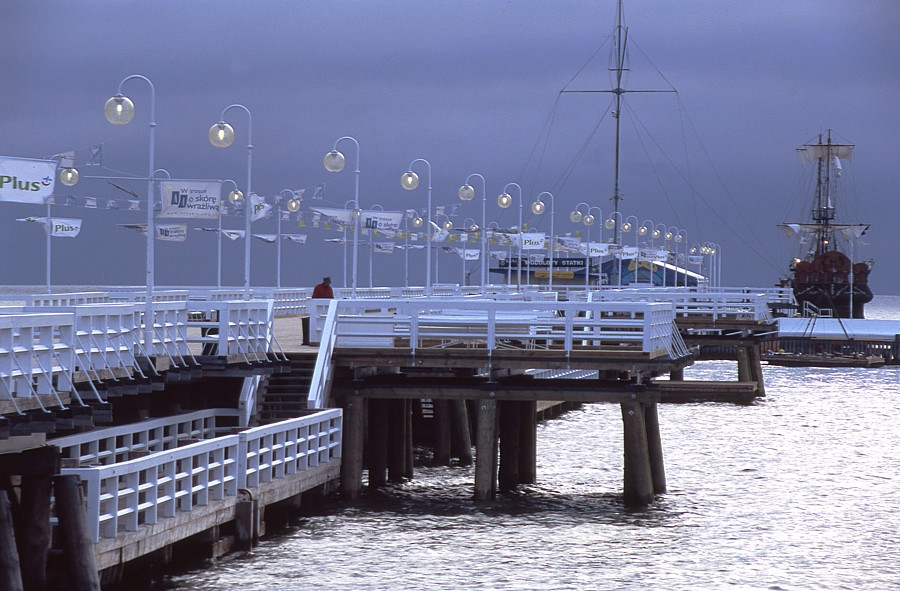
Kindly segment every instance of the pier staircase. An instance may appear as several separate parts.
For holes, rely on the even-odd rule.
[[[316,361],[316,353],[299,353],[295,352],[287,354],[289,365],[288,371],[271,375],[262,383],[259,395],[259,406],[258,411],[259,423],[263,425],[301,416],[307,408],[307,400],[311,381]]]

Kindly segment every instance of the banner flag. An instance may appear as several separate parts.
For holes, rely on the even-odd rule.
[[[509,257],[509,253],[506,251],[491,251],[489,256],[491,260],[498,260],[496,261],[507,260]]]
[[[311,199],[324,199],[325,184],[322,183],[315,186],[313,195]]]
[[[49,227],[51,236],[58,237],[77,237],[80,232],[82,224],[82,219],[68,218],[61,218],[51,217],[49,219],[50,223]]]
[[[244,238],[245,234],[245,230],[226,230],[224,229],[220,231],[225,237],[233,241],[235,240]]]
[[[309,209],[319,215],[332,219],[338,223],[345,226],[351,225],[352,210],[348,209],[328,208],[324,207],[312,206]]]
[[[93,197],[85,197],[85,201],[84,206],[86,208],[97,208],[97,199]]]
[[[379,254],[393,254],[394,248],[394,243],[390,242],[375,242],[373,245],[374,253]]]
[[[30,217],[16,219],[16,221],[25,222],[40,223],[49,234],[54,237],[75,237],[79,234],[82,223],[82,219],[45,217]]]
[[[160,224],[155,226],[156,239],[164,241],[173,241],[182,242],[186,240],[187,232],[187,224]]]
[[[426,247],[423,245],[407,244],[409,245],[403,244],[396,244],[395,247],[397,249],[407,249],[411,250],[418,249],[422,249]]]
[[[90,146],[90,158],[87,164],[89,166],[102,166],[102,149],[103,145],[104,144],[101,143]]]
[[[360,212],[360,226],[364,228],[368,228],[385,231],[394,231],[398,230],[403,216],[403,212],[383,211],[379,210],[371,211],[364,210]]]
[[[689,255],[688,258],[688,263],[690,264],[697,265],[701,265],[703,260],[703,256],[701,255]]]
[[[42,160],[7,157],[0,156],[0,202],[5,201],[35,204],[44,204],[46,199],[52,195],[54,191],[57,162],[52,160]]]
[[[160,182],[160,187],[162,207],[159,217],[172,218],[201,219],[218,219],[220,211],[220,197],[223,183],[215,181],[202,181],[177,180]]]
[[[431,223],[435,230],[432,236],[432,242],[442,242],[447,239],[450,234],[447,230],[438,226],[432,222]]]
[[[275,243],[277,240],[277,234],[252,234],[252,236],[263,241],[267,243]]]
[[[435,217],[446,215],[445,212],[445,206],[441,205],[439,205],[435,207]]]
[[[251,222],[264,218],[272,208],[271,204],[266,203],[265,198],[255,193],[250,194],[250,205],[252,209],[251,214]]]
[[[639,251],[638,247],[626,246],[621,246],[621,258],[627,258],[634,259],[638,257]]]
[[[466,261],[475,261],[480,260],[480,250],[474,249],[456,248],[455,251],[458,256]]]
[[[75,166],[75,160],[76,156],[75,151],[70,151],[59,154],[59,168],[71,168]]]
[[[526,232],[518,235],[518,239],[521,240],[521,246],[522,250],[541,250],[545,248],[545,244],[546,234],[539,232]]]
[[[344,239],[342,238],[328,238],[323,241],[327,242],[336,243],[340,243],[338,244],[344,243]]]
[[[138,232],[145,236],[146,236],[147,232],[147,224],[119,224],[119,226],[124,228],[133,230]]]
[[[128,210],[132,211],[136,211],[140,210],[140,202],[137,200],[130,200],[128,201],[129,205]]]
[[[307,240],[307,234],[282,234],[282,238],[290,242],[301,244],[306,244]]]

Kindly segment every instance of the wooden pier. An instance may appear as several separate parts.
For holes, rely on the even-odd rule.
[[[412,445],[426,434],[437,462],[475,465],[474,497],[479,501],[536,480],[536,420],[560,405],[619,403],[624,427],[623,501],[628,505],[644,506],[667,489],[658,408],[659,403],[714,400],[746,402],[764,394],[757,337],[769,330],[757,294],[657,294],[658,301],[635,295],[556,301],[556,294],[499,292],[475,298],[433,297],[408,289],[362,291],[355,300],[309,300],[308,290],[269,291],[249,300],[226,290],[175,290],[154,294],[154,322],[143,324],[144,302],[124,291],[29,297],[29,302],[0,309],[0,492],[0,547],[7,548],[0,561],[29,588],[43,588],[63,572],[85,589],[119,578],[126,564],[170,561],[175,546],[191,541],[208,557],[252,545],[265,529],[265,516],[282,506],[296,507],[304,494],[320,495],[337,486],[349,501],[359,496],[365,473],[372,488],[414,476]],[[683,370],[705,349],[713,352],[720,341],[739,352],[737,381],[682,382]],[[51,552],[51,538],[66,546],[65,553]]]

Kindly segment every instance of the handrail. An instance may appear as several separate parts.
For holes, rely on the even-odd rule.
[[[138,458],[94,467],[62,468],[62,475],[78,475],[85,484],[85,502],[89,530],[93,541],[117,537],[122,529],[134,532],[216,500],[236,504],[238,492],[245,488],[255,497],[254,490],[271,482],[340,460],[342,435],[342,410],[330,409],[229,435],[203,440],[180,447],[167,449]]]

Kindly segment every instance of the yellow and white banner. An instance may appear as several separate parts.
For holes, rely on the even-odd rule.
[[[162,209],[157,217],[201,219],[215,219],[219,217],[220,209],[221,182],[211,181],[194,181],[175,180],[160,182]]]
[[[5,201],[36,204],[44,204],[46,199],[52,195],[54,191],[57,162],[52,160],[41,160],[0,156],[0,201]]]

